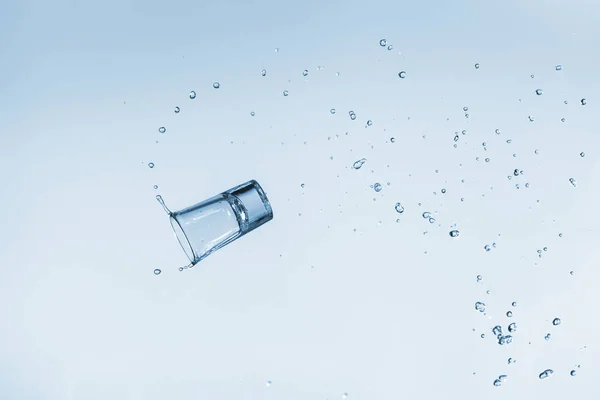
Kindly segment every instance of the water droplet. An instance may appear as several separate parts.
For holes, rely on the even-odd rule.
[[[158,129],[159,133],[164,134],[166,132],[166,128],[165,127],[161,127]]]
[[[270,380],[266,382],[265,385],[266,387],[270,387],[272,384],[272,380],[271,382]]]
[[[512,311],[507,311],[506,316],[509,318],[511,318],[513,315]]]
[[[393,137],[391,137],[390,140],[391,143],[395,143],[395,138]]]
[[[453,230],[449,232],[449,235],[454,238],[459,237],[460,233],[458,230]]]
[[[402,213],[404,212],[404,208],[401,204],[400,202],[397,202],[395,206],[395,208],[396,212],[401,214]]]
[[[266,69],[263,69],[261,72],[261,74],[263,77],[266,76],[267,72]]]
[[[585,106],[587,103],[586,99],[584,98],[581,99],[581,104]]]
[[[431,213],[429,212],[423,212],[422,215],[423,218],[427,219],[431,217]]]
[[[499,135],[501,132],[499,129],[495,129],[495,133]]]
[[[490,162],[490,158],[485,158],[485,162]]]
[[[462,135],[466,135],[467,131],[466,130],[462,130],[461,134],[462,132]]]
[[[153,187],[155,190],[158,189],[158,185],[154,185]]]
[[[308,74],[309,73],[308,70],[305,69],[302,73],[302,75],[306,77]]]
[[[375,183],[374,185],[374,189],[376,192],[380,192],[382,189],[382,185],[379,183]]]
[[[468,107],[466,105],[464,108],[463,106],[463,111],[466,111],[464,112],[468,111]]]
[[[556,65],[555,68],[556,71],[561,71],[562,69],[562,65],[558,64],[560,65]]]
[[[159,269],[154,269],[154,273],[155,275],[159,275],[161,272],[161,270]]]
[[[428,221],[430,221],[428,222],[432,224],[436,222],[435,218],[431,217],[431,219],[430,217]]]
[[[459,140],[459,136],[457,133],[454,137],[454,141],[457,142]]]
[[[343,393],[342,397],[343,399],[347,399],[348,397],[348,393]]]
[[[195,99],[196,97],[196,92],[194,91],[190,91],[189,96],[190,99]]]
[[[275,52],[279,52],[279,48],[275,48],[274,50]]]
[[[499,337],[499,339],[498,343],[501,345],[507,345],[512,343],[512,336],[510,335],[505,335],[507,336],[503,336]]]
[[[554,372],[552,369],[548,369],[539,374],[539,379],[544,379],[548,378],[552,376]]]
[[[331,108],[333,109],[330,109],[330,113],[333,114],[337,113],[336,112],[335,108]]]
[[[544,338],[547,342],[548,341],[551,339],[551,334],[549,333],[547,333]]]
[[[479,69],[480,68],[480,64],[478,63],[477,63],[474,65],[475,69]]]
[[[515,307],[517,307],[517,302],[513,301],[515,302],[512,302],[512,306]]]
[[[366,124],[368,126],[372,126],[372,120],[368,120]]]
[[[355,162],[354,161],[353,168],[357,170],[361,168],[366,161],[367,161],[366,158],[363,158],[359,160]]]
[[[398,76],[402,79],[404,79],[406,76],[406,72],[404,71],[402,71],[398,73]]]
[[[534,78],[534,74],[532,74],[529,76],[533,79]]]
[[[388,45],[387,49],[390,51],[393,50],[393,45],[389,44],[391,45]]]
[[[565,122],[565,118],[561,118],[561,122],[565,123],[563,122]]]
[[[497,387],[501,386],[502,385],[502,381],[500,379],[496,379],[495,381],[494,379],[493,385]]]
[[[534,122],[534,120],[535,120],[533,116],[529,115],[531,116],[528,116],[528,118],[530,122]]]
[[[483,332],[480,336],[482,339],[485,338],[485,334]]]
[[[583,152],[582,151],[579,155],[581,156],[579,157],[583,157],[581,158],[585,157],[585,153]]]
[[[554,326],[557,326],[561,324],[561,319],[559,318],[554,318],[552,322]]]
[[[284,90],[283,93],[284,96],[288,96],[289,93],[288,90]]]
[[[536,89],[535,93],[538,95],[538,96],[543,94],[543,90],[541,89]]]
[[[492,248],[488,245],[485,245],[484,248],[486,252],[489,252],[491,249]]]
[[[444,188],[442,188],[441,191],[441,193],[445,194],[446,193],[446,189]]]
[[[571,376],[576,376],[576,372],[577,374],[576,370],[571,370],[570,373]]]
[[[500,325],[496,325],[492,330],[493,334],[497,337],[503,336],[502,335],[502,329]]]
[[[508,360],[508,364],[512,364],[516,363],[516,360],[512,359],[514,358],[509,358]]]
[[[483,278],[482,277],[481,275],[477,275],[476,280],[477,278],[477,282],[481,282]]]
[[[381,39],[379,42],[380,46],[385,47],[387,44],[387,40],[385,39]]]
[[[574,270],[570,271],[570,275],[573,276],[574,275],[574,271],[572,271]]]
[[[214,82],[213,84],[213,88],[217,89],[221,87],[220,86],[219,82]]]
[[[514,323],[509,324],[508,327],[508,331],[511,333],[515,332],[517,330],[517,326],[516,323],[512,322]]]
[[[569,178],[569,181],[573,187],[576,187],[577,185],[577,181],[573,178]]]
[[[176,114],[180,112],[180,107],[178,106],[177,105],[174,109],[174,113],[176,113]]]
[[[149,169],[150,168],[154,168],[154,164],[155,163],[151,162],[149,163],[148,164]]]
[[[485,312],[485,304],[482,302],[476,302],[475,305],[475,309],[480,312]]]
[[[253,111],[251,111],[250,115],[253,116],[255,116],[255,112]]]

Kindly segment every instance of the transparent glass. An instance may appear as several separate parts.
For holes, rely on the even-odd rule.
[[[193,266],[215,251],[269,221],[273,218],[272,208],[263,189],[255,180],[251,180],[199,203],[172,213],[165,205],[161,197],[156,197],[170,216],[171,225],[180,244],[191,263],[189,266]]]

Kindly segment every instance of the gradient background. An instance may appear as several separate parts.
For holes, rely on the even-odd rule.
[[[95,2],[25,0],[0,3],[0,171],[3,212],[0,216],[0,399],[341,399],[346,392],[349,399],[503,398],[524,399],[599,398],[599,377],[598,198],[600,140],[595,116],[599,115],[600,7],[596,1],[575,0],[382,2],[378,1],[99,1]],[[186,260],[154,195],[160,193],[172,209],[180,209],[254,177],[267,192],[275,213],[274,220],[207,258],[191,271],[176,271]],[[519,325],[511,346],[498,346],[490,328],[513,321]],[[538,380],[537,375],[548,367],[556,372],[550,380]],[[499,389],[491,383],[502,373],[509,380]],[[487,315],[474,311],[475,301],[487,303]],[[352,170],[352,162],[364,157],[368,160],[361,170]],[[430,210],[438,222],[430,225],[420,214]],[[455,223],[462,235],[456,240],[448,236]],[[390,51],[379,46],[382,37],[395,47]],[[406,211],[400,216],[393,207],[400,200]],[[379,194],[369,187],[377,181],[384,186]],[[454,132],[467,130],[454,147]],[[557,328],[550,323],[556,315],[564,322]],[[518,167],[525,175],[506,179]],[[568,372],[580,363],[576,378]],[[535,251],[548,246],[541,259]],[[485,253],[485,244],[498,246]]]

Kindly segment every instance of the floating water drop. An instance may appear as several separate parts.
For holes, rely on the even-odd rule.
[[[391,137],[390,140],[391,143],[395,143],[395,138],[393,137]]]
[[[529,76],[533,79],[534,78],[534,74],[532,74]]]
[[[581,156],[579,157],[583,157],[581,158],[585,157],[585,153],[583,152],[582,151],[579,155]]]
[[[565,122],[565,118],[561,118],[561,122],[565,123],[563,122]]]
[[[404,71],[402,71],[398,73],[398,76],[402,79],[404,79],[406,76],[406,72]]]
[[[552,376],[554,372],[552,369],[548,369],[539,374],[539,379],[544,379],[548,378]]]
[[[584,106],[588,103],[587,102],[585,98],[582,98],[581,101],[581,105],[585,105]]]
[[[551,339],[551,334],[549,333],[547,333],[544,337],[545,340],[548,341]]]
[[[381,39],[379,42],[380,46],[385,47],[387,44],[387,40],[385,39]]]
[[[195,99],[196,97],[196,92],[194,91],[190,91],[189,96],[190,99]]]
[[[482,277],[481,275],[477,275],[476,280],[477,278],[477,282],[481,282],[483,278]]]
[[[302,73],[302,75],[306,77],[308,74],[309,73],[308,70],[305,69]]]
[[[348,393],[343,393],[342,398],[343,399],[347,399],[348,397]]]
[[[577,374],[576,370],[571,370],[570,373],[571,376],[576,376],[576,372]]]
[[[502,385],[502,381],[500,379],[496,379],[495,381],[494,379],[493,385],[497,387],[501,386]]]
[[[395,208],[396,212],[401,214],[402,213],[404,212],[404,208],[401,204],[400,202],[397,202],[395,206]]]
[[[266,382],[265,385],[266,387],[270,387],[272,384],[272,380],[271,382],[270,380]]]
[[[573,178],[569,178],[569,181],[573,187],[577,187],[577,181]]]
[[[388,45],[387,49],[390,51],[393,50],[393,45],[389,44],[391,45]]]
[[[543,90],[541,89],[536,89],[535,93],[538,95],[538,96],[543,94]]]
[[[515,301],[513,301],[512,304],[513,307],[517,307],[517,302]]]
[[[454,238],[459,237],[460,233],[458,230],[453,230],[449,232],[449,235]]]
[[[155,190],[158,189],[158,185],[154,185],[153,187]]]
[[[508,331],[511,333],[515,332],[517,330],[517,326],[516,323],[512,322],[514,323],[509,324],[508,327]]]
[[[459,136],[457,133],[454,137],[454,141],[457,142],[458,142],[459,138]]]
[[[423,218],[427,219],[431,217],[431,213],[429,212],[423,212],[422,215]]]
[[[284,90],[283,93],[284,96],[288,96],[289,93],[288,90]]]
[[[374,189],[376,192],[380,192],[382,189],[382,185],[379,183],[375,183],[374,185]]]
[[[533,116],[529,115],[531,116],[528,116],[528,118],[530,122],[534,122],[534,120],[535,120]]]
[[[263,77],[266,76],[267,72],[266,69],[263,69],[261,72],[261,74]]]
[[[151,162],[149,163],[148,164],[149,169],[150,168],[154,168],[154,164],[155,163]]]
[[[476,302],[475,305],[475,309],[480,312],[485,312],[485,304],[482,302]]]
[[[444,188],[442,188],[441,191],[442,194],[445,194],[446,193],[446,189]]]
[[[253,116],[255,116],[255,112],[253,111],[251,111],[250,115]]]
[[[490,158],[485,158],[485,162],[490,162]]]
[[[561,323],[561,319],[559,318],[554,318],[552,322],[553,325],[556,326],[560,325]]]
[[[497,337],[503,336],[502,335],[502,329],[500,325],[496,325],[492,330],[493,334]]]
[[[463,111],[466,111],[464,112],[468,111],[468,107],[466,105],[464,108],[463,106]]]
[[[561,71],[562,69],[562,65],[558,64],[560,65],[556,65],[555,68],[556,71]]]
[[[181,107],[177,106],[174,108],[174,113],[178,114],[180,112],[180,108]]]
[[[509,358],[508,360],[508,364],[513,364],[517,361],[512,358]]]
[[[436,222],[435,218],[431,217],[430,217],[428,221],[432,224]]]
[[[221,87],[220,86],[219,82],[214,82],[213,84],[213,88],[217,89]]]
[[[491,251],[491,247],[489,245],[485,245],[484,248],[486,252],[487,252]]]
[[[499,135],[501,132],[499,129],[495,129],[495,133]]]
[[[359,160],[355,162],[354,161],[353,168],[357,170],[361,168],[366,161],[367,161],[366,158],[363,158]]]
[[[368,120],[366,124],[368,126],[372,126],[372,120]]]
[[[335,108],[331,108],[333,109],[330,109],[330,113],[333,114],[337,113],[336,112]]]
[[[507,317],[510,318],[514,315],[513,314],[512,311],[507,311],[506,314]]]
[[[157,130],[159,130],[159,133],[164,134],[166,132],[166,128],[165,127],[161,127]]]
[[[155,275],[159,275],[161,272],[161,270],[159,269],[154,269],[154,273]]]
[[[480,68],[480,64],[478,63],[477,63],[474,65],[475,69],[479,69]]]
[[[520,169],[515,169],[513,173],[515,175],[513,176],[518,176],[520,171],[518,170]]]
[[[510,335],[505,335],[507,336],[503,336],[499,337],[499,339],[498,343],[501,345],[507,345],[512,343],[512,336]]]

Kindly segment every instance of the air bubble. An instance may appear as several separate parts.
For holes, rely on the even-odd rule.
[[[475,310],[476,310],[483,313],[484,311],[485,313],[485,304],[482,302],[476,302],[475,305]]]
[[[263,77],[266,76],[267,72],[264,68],[261,72],[261,74]]]
[[[333,114],[337,113],[336,112],[335,108],[331,108],[333,109],[330,109],[330,113]]]

